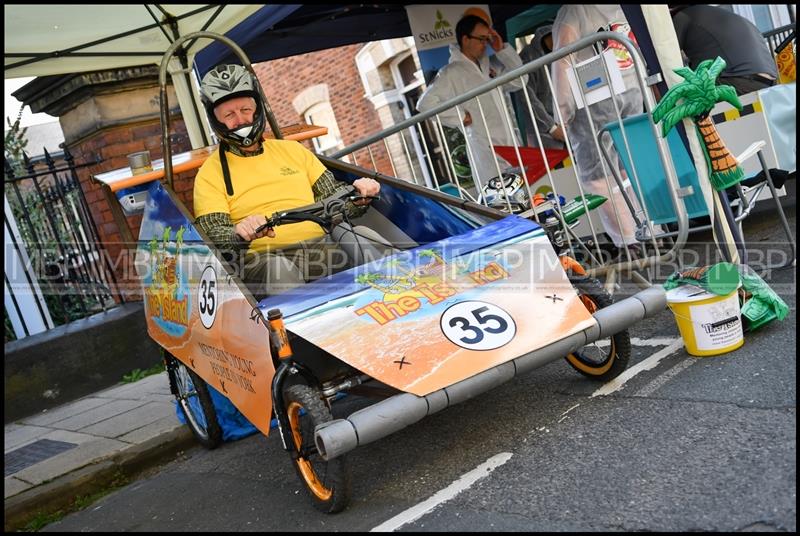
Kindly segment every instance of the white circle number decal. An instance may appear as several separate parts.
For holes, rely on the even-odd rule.
[[[472,350],[493,350],[506,344],[515,336],[516,326],[512,317],[505,311],[499,307],[490,303],[478,301],[464,301],[451,306],[443,314],[440,320],[441,329],[446,337],[455,344],[461,347]]]
[[[204,270],[201,277],[198,290],[198,304],[201,322],[205,328],[209,329],[213,325],[219,304],[218,300],[216,274],[212,266],[207,266]]]

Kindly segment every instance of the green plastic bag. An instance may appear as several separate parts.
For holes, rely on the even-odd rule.
[[[741,278],[744,295],[744,301],[741,306],[742,317],[747,320],[746,325],[748,331],[754,331],[776,319],[782,320],[787,316],[789,309],[788,305],[765,283],[761,277],[748,266],[742,265],[737,267]]]
[[[669,276],[663,285],[666,291],[685,284],[689,284],[697,286],[711,293],[718,295],[725,296],[735,291],[741,284],[740,274],[736,265],[725,262],[715,264],[686,270],[680,272],[676,272]]]

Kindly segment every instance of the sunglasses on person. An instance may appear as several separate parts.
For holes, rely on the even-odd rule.
[[[477,36],[467,35],[468,38],[474,39],[479,41],[484,44],[490,44],[492,40],[492,37],[488,36]]]

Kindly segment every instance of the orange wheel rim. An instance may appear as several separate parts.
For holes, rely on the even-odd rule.
[[[581,370],[589,374],[596,375],[601,375],[608,371],[611,367],[614,361],[613,357],[615,354],[615,343],[612,336],[611,342],[609,358],[606,364],[601,367],[592,367],[588,366],[573,353],[569,354],[567,358],[572,365]],[[598,310],[598,307],[595,301],[588,295],[581,294],[579,297],[581,301],[589,312],[592,314]]]
[[[567,360],[574,366],[580,370],[592,375],[601,375],[605,373],[610,369],[614,362],[615,348],[615,344],[613,338],[611,340],[611,348],[608,360],[602,367],[592,367],[588,366],[573,353],[567,354]]]
[[[597,304],[587,295],[580,295],[580,299],[588,311],[592,314],[598,310]]]
[[[585,269],[574,259],[566,255],[564,255],[559,257],[561,265],[565,271],[571,270],[575,273],[582,276],[587,274],[586,273]]]
[[[329,499],[332,495],[333,491],[325,486],[319,479],[311,463],[307,459],[298,456],[296,463],[299,470],[308,487],[315,496],[324,501]],[[296,448],[299,453],[302,445],[302,433],[300,427],[300,411],[303,407],[295,402],[291,402],[287,410],[291,433]]]
[[[609,358],[606,364],[601,367],[589,367],[574,354],[568,354],[567,358],[573,366],[587,373],[595,375],[601,375],[608,371],[614,362],[613,358],[615,350],[615,345],[612,337],[611,342]],[[579,296],[586,309],[592,314],[598,310],[598,307],[596,303],[590,296],[583,294]]]

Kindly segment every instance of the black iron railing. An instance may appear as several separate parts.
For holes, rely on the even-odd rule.
[[[782,45],[795,37],[796,28],[796,24],[792,23],[766,32],[762,34],[766,41],[773,56],[782,48]]]
[[[35,275],[54,324],[59,325],[108,309],[125,301],[118,289],[115,276],[101,242],[78,179],[76,168],[94,164],[94,162],[76,166],[72,154],[65,148],[59,162],[45,149],[43,163],[35,164],[23,153],[25,175],[5,161],[5,194],[19,231],[19,237],[11,235],[12,247],[26,249],[29,265],[26,272]]]

